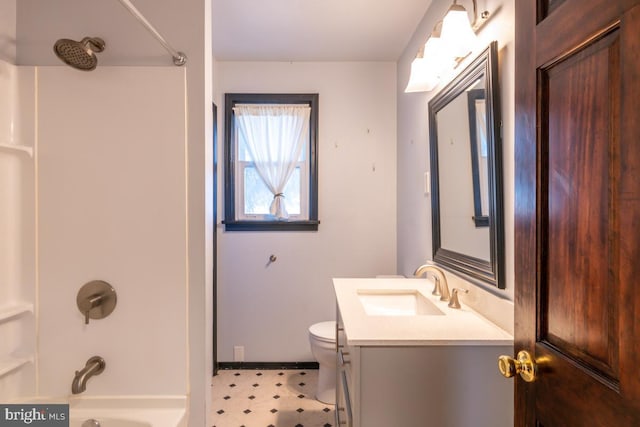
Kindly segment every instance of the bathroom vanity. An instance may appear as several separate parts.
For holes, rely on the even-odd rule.
[[[505,427],[513,425],[513,384],[502,377],[497,368],[497,360],[500,354],[513,354],[513,337],[464,305],[459,309],[451,308],[430,293],[434,283],[427,279],[334,279],[337,302],[337,346],[336,425],[352,427],[476,427],[480,426]]]

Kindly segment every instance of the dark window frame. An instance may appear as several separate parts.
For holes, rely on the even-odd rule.
[[[225,98],[225,141],[224,148],[225,156],[224,163],[225,171],[224,175],[225,181],[225,218],[223,222],[227,231],[317,231],[318,227],[318,136],[318,94],[268,94],[226,93]],[[237,220],[235,209],[235,150],[233,144],[234,139],[233,110],[234,104],[308,104],[311,108],[309,128],[309,179],[308,208],[309,218],[305,220],[283,221],[245,220]]]
[[[476,228],[490,226],[489,216],[483,214],[480,179],[480,160],[478,152],[478,130],[476,124],[476,100],[485,100],[485,88],[481,89],[471,89],[467,91],[468,108],[470,143],[472,182],[474,205],[474,214],[473,218]]]

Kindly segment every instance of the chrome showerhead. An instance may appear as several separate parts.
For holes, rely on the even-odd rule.
[[[96,68],[98,60],[94,52],[102,52],[105,47],[105,43],[101,38],[95,37],[85,37],[80,42],[68,39],[59,39],[54,45],[54,51],[58,58],[68,65],[74,68],[85,71],[90,71]]]

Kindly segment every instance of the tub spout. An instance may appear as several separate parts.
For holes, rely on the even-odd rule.
[[[104,371],[106,364],[103,358],[99,356],[94,356],[89,359],[83,369],[75,372],[75,375],[72,384],[72,394],[78,394],[84,392],[86,389],[86,384],[89,379],[90,378],[95,375],[98,375]]]

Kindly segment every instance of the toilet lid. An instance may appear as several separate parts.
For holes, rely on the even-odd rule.
[[[336,321],[326,321],[324,322],[317,323],[309,327],[309,333],[317,339],[324,341],[335,342],[336,326]]]

